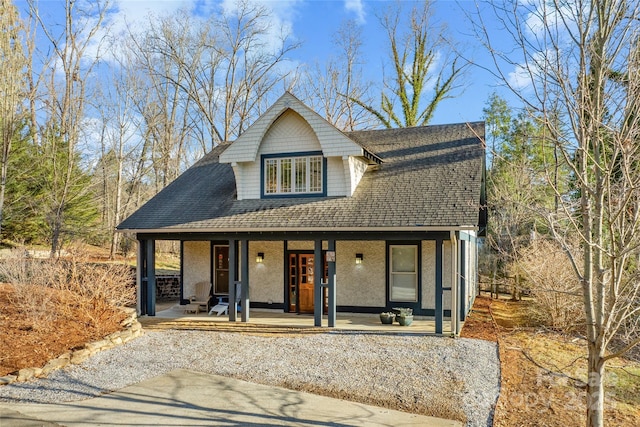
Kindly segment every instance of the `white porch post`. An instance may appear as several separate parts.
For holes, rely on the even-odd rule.
[[[236,282],[237,262],[236,263],[237,255],[236,251],[237,249],[237,240],[229,240],[229,264],[228,279],[229,305],[228,309],[229,321],[234,322],[237,320],[236,285],[235,287]]]
[[[241,308],[242,306],[241,318],[242,322],[249,322],[250,301],[249,294],[249,240],[241,240],[241,255],[240,259],[241,267]]]
[[[450,320],[451,328],[451,334],[454,336],[458,336],[460,327],[459,318],[459,305],[458,301],[459,297],[459,282],[458,265],[459,257],[458,242],[456,232],[452,231],[450,232],[451,246],[451,306],[450,310],[451,314]]]
[[[336,291],[337,293],[336,284],[336,263],[334,258],[334,261],[328,261],[328,279],[327,277],[328,284],[328,327],[335,327],[336,323]],[[328,245],[328,250],[335,255],[336,245],[336,240],[329,240]]]

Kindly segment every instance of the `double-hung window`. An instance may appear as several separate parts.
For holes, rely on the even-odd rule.
[[[320,195],[324,193],[324,163],[322,155],[299,155],[301,156],[279,157],[265,157],[263,160],[263,194],[266,196],[315,194]]]
[[[418,245],[389,245],[389,251],[390,261],[389,276],[390,300],[400,302],[414,302],[418,301]]]

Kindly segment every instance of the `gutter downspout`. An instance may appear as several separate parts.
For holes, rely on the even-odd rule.
[[[456,231],[450,231],[451,249],[451,318],[451,333],[453,337],[459,336],[460,329],[458,300],[459,298],[458,273],[457,268],[459,261],[458,257],[459,255],[457,235]]]

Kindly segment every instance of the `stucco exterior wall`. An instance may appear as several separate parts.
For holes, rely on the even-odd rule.
[[[284,242],[253,241],[249,243],[249,270],[250,300],[254,302],[267,303],[284,303]],[[262,252],[265,254],[263,263],[257,263],[255,260],[258,252]]]
[[[337,291],[336,295],[337,305],[347,306],[384,307],[386,303],[386,276],[385,255],[386,245],[384,241],[337,241],[336,246],[336,271]],[[363,253],[363,264],[355,264],[355,253]]]
[[[183,244],[183,297],[188,298],[195,294],[195,284],[201,281],[211,282],[210,247],[210,242],[206,241],[185,241]]]
[[[443,243],[443,288],[448,288],[452,287],[452,252],[452,244],[450,240],[445,240]],[[443,310],[451,310],[451,291],[447,290],[443,292]]]
[[[422,300],[421,307],[424,309],[435,309],[435,281],[436,265],[435,261],[436,243],[435,241],[422,241]]]
[[[290,240],[287,244],[287,249],[290,250],[314,251],[315,245],[315,241],[300,241]],[[328,242],[323,240],[323,250],[327,250],[328,246]]]

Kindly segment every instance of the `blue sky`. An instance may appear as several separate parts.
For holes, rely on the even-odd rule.
[[[312,64],[317,61],[322,63],[331,55],[333,35],[343,21],[351,19],[362,28],[365,78],[380,83],[383,62],[387,60],[387,47],[384,33],[377,17],[387,8],[397,3],[389,1],[345,0],[258,0],[273,10],[274,24],[288,26],[294,38],[302,42],[302,46],[291,54],[293,61],[299,64]],[[488,97],[494,90],[507,97],[507,91],[501,88],[497,79],[481,68],[471,65],[462,80],[463,88],[456,92],[456,98],[443,101],[436,111],[432,124],[481,120]],[[465,57],[477,64],[488,66],[490,60],[478,41],[472,36],[471,23],[464,12],[475,12],[475,1],[438,0],[434,2],[434,22],[446,24],[452,40]],[[233,0],[115,0],[116,11],[110,19],[115,28],[127,22],[135,22],[143,26],[149,12],[157,14],[171,13],[180,8],[188,8],[193,14],[204,16],[214,7],[229,7]],[[40,15],[62,22],[62,4],[60,0],[39,0]],[[24,2],[16,2],[19,8],[25,9]],[[406,1],[404,5],[408,10],[411,5]],[[495,40],[501,40],[499,34]]]

